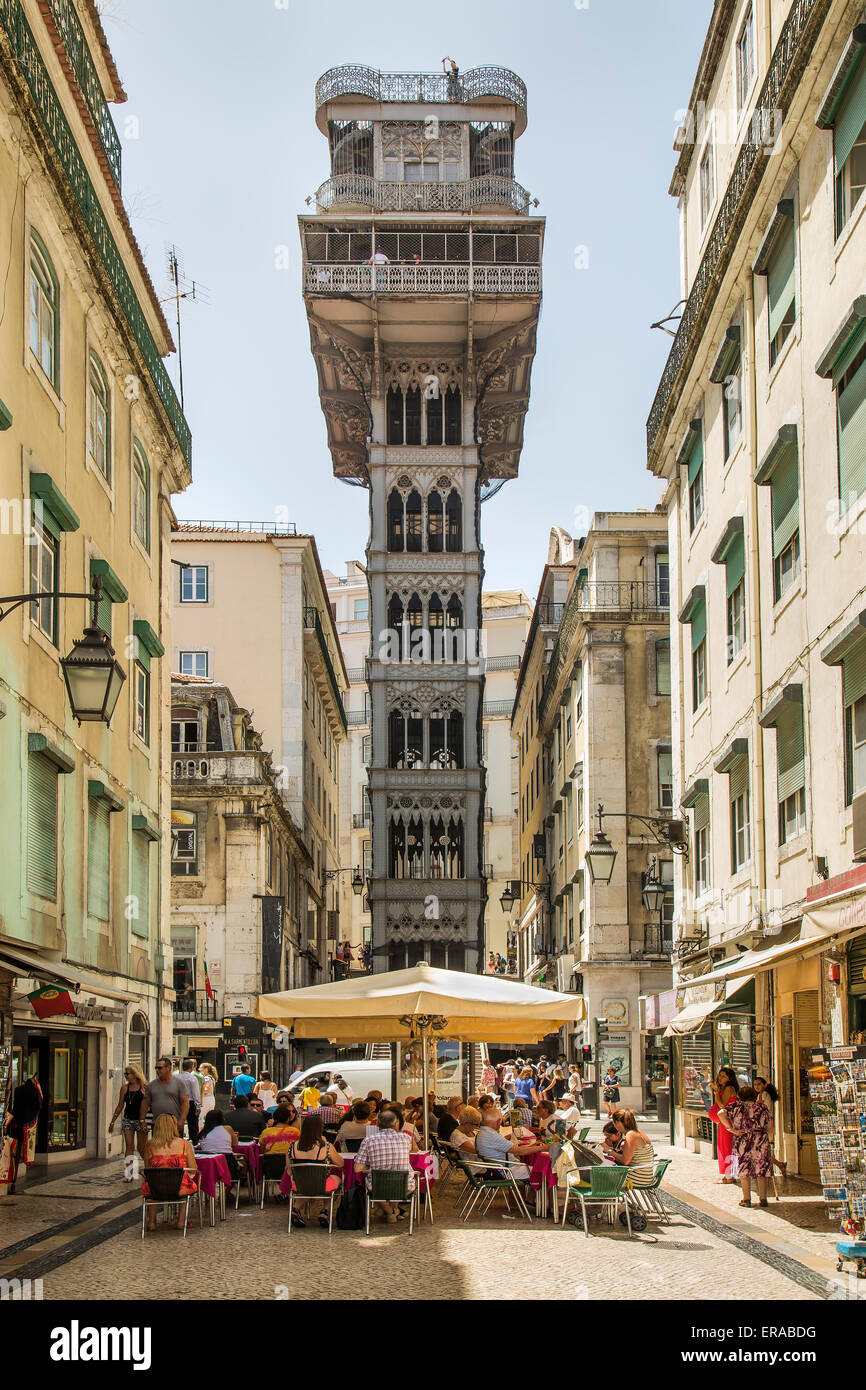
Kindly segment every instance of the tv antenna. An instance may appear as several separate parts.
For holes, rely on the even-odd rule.
[[[176,306],[177,340],[180,400],[182,411],[184,406],[181,324],[181,301],[185,300],[210,305],[209,290],[202,283],[187,277],[183,268],[183,254],[175,244],[166,244],[166,258],[168,278],[173,291],[160,302],[165,303],[174,302]]]

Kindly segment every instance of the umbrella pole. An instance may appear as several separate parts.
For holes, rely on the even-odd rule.
[[[422,1078],[424,1113],[424,1145],[425,1151],[429,1152],[429,1124],[428,1101],[428,1056],[427,1047],[428,1039],[423,1024],[420,1028],[422,1048]]]

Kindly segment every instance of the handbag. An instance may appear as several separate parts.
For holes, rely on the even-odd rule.
[[[362,1229],[365,1225],[365,1213],[364,1190],[363,1184],[357,1184],[350,1190],[344,1192],[336,1214],[336,1225],[339,1230],[355,1230]]]

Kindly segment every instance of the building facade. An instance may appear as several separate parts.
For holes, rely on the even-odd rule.
[[[507,884],[517,876],[519,857],[519,828],[517,815],[518,773],[517,751],[510,727],[518,675],[532,615],[532,602],[522,591],[485,591],[482,595],[483,630],[485,639],[485,679],[482,733],[482,752],[486,775],[486,794],[484,816],[484,874],[487,884],[485,967],[489,971],[499,955],[507,975],[518,975],[517,933],[511,926],[511,914],[504,911],[499,900]]]
[[[584,996],[585,1021],[562,1040],[569,1060],[587,1059],[587,1079],[599,1080],[612,1062],[618,1073],[623,1103],[637,1109],[653,1108],[663,1074],[655,1040],[641,1032],[641,999],[670,989],[673,909],[672,790],[670,728],[667,521],[663,512],[596,513],[586,536],[575,541],[558,527],[552,533],[547,567],[512,722],[518,746],[521,879],[517,924],[524,979]],[[603,828],[616,853],[610,882],[594,881],[586,860],[598,827],[597,806],[604,805]],[[557,578],[570,584],[561,609],[555,595]],[[662,885],[649,906],[644,895],[648,881]]]
[[[300,888],[303,949],[311,969],[309,984],[328,980],[339,937],[339,751],[347,732],[343,698],[348,682],[314,538],[297,534],[289,523],[281,527],[183,522],[173,532],[172,666],[181,673],[201,675],[227,685],[252,718],[266,748],[272,748],[278,784],[285,808],[300,832],[309,857]]]
[[[812,1046],[843,1042],[863,1028],[866,855],[866,611],[864,605],[866,506],[865,226],[862,170],[866,136],[866,35],[862,5],[838,0],[716,3],[679,146],[672,191],[680,205],[684,310],[648,423],[649,467],[665,482],[671,552],[674,802],[689,817],[691,853],[677,862],[678,1014],[671,1021],[676,1139],[707,1150],[714,1140],[705,1105],[706,1077],[723,1062],[774,1077],[781,1095],[777,1147],[794,1172],[817,1178],[816,1147],[805,1077]]]
[[[235,1068],[247,1059],[256,1076],[265,1067],[280,1085],[288,1079],[294,1060],[288,1048],[274,1047],[273,1030],[252,1015],[257,994],[314,983],[306,933],[301,886],[310,869],[310,856],[280,794],[273,763],[246,711],[239,708],[227,686],[204,678],[175,676],[172,681],[171,931],[174,1038],[174,1054],[211,1062],[217,1069],[221,1086],[228,1094]]]
[[[0,7],[0,178],[5,216],[0,253],[7,271],[0,345],[0,496],[0,767],[0,1011],[3,1045],[12,1047],[11,1082],[36,1074],[45,1099],[37,1131],[37,1151],[53,1159],[105,1155],[111,1147],[106,1128],[127,1059],[149,1068],[172,1037],[169,956],[169,665],[166,659],[171,498],[190,483],[191,436],[162,359],[173,350],[171,337],[127,217],[122,199],[120,141],[108,106],[126,99],[94,4],[15,2]],[[102,588],[95,624],[110,640],[125,678],[110,721],[75,723],[60,663],[94,619],[93,605],[83,599],[97,577]],[[74,1011],[40,1018],[27,996],[43,986],[69,989]],[[16,607],[7,596],[42,595]]]
[[[356,67],[331,69],[316,85],[317,123],[330,142],[331,176],[317,192],[317,213],[300,218],[305,301],[335,474],[369,490],[371,526],[366,564],[373,638],[368,665],[372,726],[372,762],[369,775],[373,870],[370,888],[374,969],[397,968],[419,960],[475,971],[484,952],[483,818],[486,776],[481,760],[483,668],[480,651],[482,561],[480,519],[483,499],[518,471],[540,299],[543,220],[529,216],[529,195],[514,180],[514,145],[526,122],[526,90],[515,74],[493,67],[453,75],[385,74]]]

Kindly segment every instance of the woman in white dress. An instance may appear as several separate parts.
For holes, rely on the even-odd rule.
[[[216,1104],[215,1095],[215,1086],[218,1079],[218,1075],[213,1065],[206,1062],[201,1062],[199,1069],[204,1081],[201,1087],[201,1108],[199,1116],[200,1127],[203,1128],[205,1119],[208,1113],[214,1109]]]

